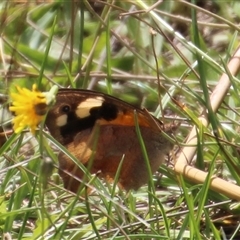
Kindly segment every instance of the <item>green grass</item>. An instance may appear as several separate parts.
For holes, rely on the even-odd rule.
[[[239,227],[235,218],[232,230],[223,220],[229,216],[239,214],[239,205],[228,196],[212,190],[210,184],[212,175],[240,185],[239,164],[239,75],[231,76],[227,67],[229,60],[236,50],[239,42],[239,16],[240,3],[234,0],[224,1],[198,1],[198,7],[202,7],[203,12],[193,4],[182,1],[164,1],[154,6],[156,1],[109,1],[99,9],[94,8],[86,1],[73,2],[61,1],[39,4],[32,1],[21,3],[6,1],[0,2],[0,89],[2,94],[7,94],[16,84],[29,88],[36,82],[41,90],[47,91],[54,85],[90,89],[111,94],[137,106],[146,107],[151,113],[167,122],[171,122],[177,118],[181,120],[181,125],[175,137],[176,145],[175,149],[153,177],[153,181],[136,191],[126,193],[94,176],[87,174],[77,195],[64,189],[58,173],[57,148],[65,151],[59,144],[41,130],[35,138],[26,131],[19,135],[7,135],[7,141],[0,147],[0,231],[3,238],[7,233],[14,239],[185,239],[238,239]],[[196,153],[191,164],[209,174],[203,183],[196,183],[176,174],[173,166],[180,153],[186,137],[194,124],[198,129],[198,141]],[[231,86],[216,114],[211,107],[210,96],[224,71],[230,76]],[[11,128],[10,119],[4,111],[8,103],[1,103],[3,136]],[[209,127],[202,127],[198,120],[204,108],[208,110]],[[46,141],[52,141],[52,147],[47,147]],[[154,11],[149,11],[152,5]]]

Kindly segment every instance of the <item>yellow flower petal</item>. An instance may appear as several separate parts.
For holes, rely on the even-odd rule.
[[[16,117],[13,120],[13,124],[14,124],[13,128],[16,133],[20,132],[27,127],[30,128],[31,132],[34,134],[37,127],[40,122],[44,119],[44,115],[46,114],[47,110],[46,98],[44,94],[37,90],[36,84],[35,86],[34,84],[31,91],[25,88],[22,88],[18,86],[16,87],[17,91],[16,93],[10,93],[10,94],[12,101],[12,105],[9,109],[14,113]]]

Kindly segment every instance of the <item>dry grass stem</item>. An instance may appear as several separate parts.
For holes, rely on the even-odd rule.
[[[186,142],[190,147],[187,146],[183,148],[181,153],[175,164],[175,170],[178,174],[182,174],[186,178],[197,183],[204,183],[208,173],[195,168],[187,164],[189,163],[194,156],[196,151],[196,147],[192,145],[196,145],[198,140],[196,134],[196,129],[195,125],[192,129]],[[231,85],[231,83],[227,74],[223,73],[217,85],[212,93],[210,97],[211,101],[211,105],[214,112],[216,112],[221,104],[229,89]],[[228,182],[217,177],[212,177],[210,187],[210,189],[223,194],[233,199],[240,200],[240,187],[234,184]],[[228,65],[229,72],[234,76],[238,73],[240,65],[240,46],[237,50],[230,61]],[[200,122],[207,127],[208,123],[207,115],[199,117]]]

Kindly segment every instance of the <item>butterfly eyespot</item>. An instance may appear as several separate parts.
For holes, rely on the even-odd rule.
[[[69,113],[71,109],[72,108],[68,105],[65,105],[61,107],[61,112],[64,113]]]

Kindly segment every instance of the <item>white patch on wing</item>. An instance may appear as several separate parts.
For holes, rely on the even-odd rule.
[[[56,119],[56,125],[60,127],[61,127],[67,124],[67,116],[68,115],[64,114],[60,116]]]
[[[90,109],[94,107],[98,107],[102,106],[103,101],[104,103],[104,98],[100,97],[95,97],[97,98],[88,98],[84,101],[79,104],[76,110],[76,115],[80,118],[84,118],[90,116]]]

